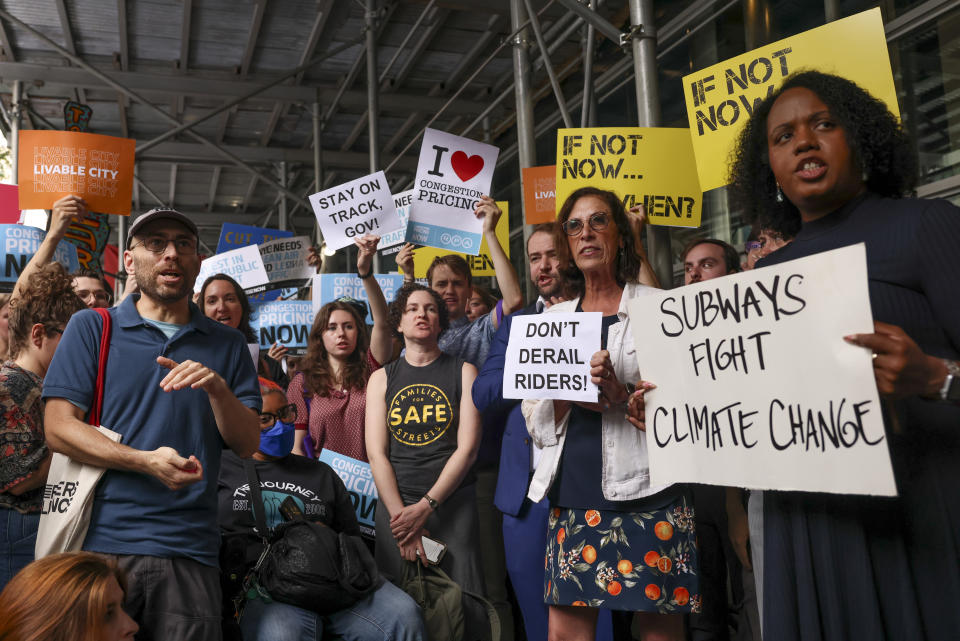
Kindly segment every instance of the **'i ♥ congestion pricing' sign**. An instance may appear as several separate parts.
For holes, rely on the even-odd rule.
[[[481,196],[489,193],[495,166],[499,151],[496,147],[429,128],[425,132],[421,149],[407,233],[407,242],[460,252],[476,256],[480,252],[482,237],[482,221],[474,216],[474,206]]]

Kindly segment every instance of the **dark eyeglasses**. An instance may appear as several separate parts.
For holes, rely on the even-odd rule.
[[[132,245],[131,249],[139,245],[141,245],[150,252],[158,254],[165,252],[169,244],[173,243],[178,254],[183,255],[197,254],[197,240],[193,238],[183,238],[169,239],[159,236],[150,237]]]
[[[610,214],[600,212],[590,215],[588,221],[591,230],[598,232],[605,230],[609,226],[610,220]],[[577,236],[582,233],[584,226],[583,220],[577,219],[570,219],[563,223],[562,227],[566,234],[570,236]]]
[[[61,328],[49,327],[45,327],[46,330],[48,334],[56,334],[63,335],[65,330]]]
[[[748,252],[761,249],[764,245],[764,243],[760,241],[747,241],[745,244],[745,248],[746,252]]]
[[[295,404],[289,404],[279,409],[277,413],[265,412],[260,412],[259,417],[260,423],[262,427],[272,426],[278,420],[285,422],[290,422],[294,421],[296,417],[297,409]]]

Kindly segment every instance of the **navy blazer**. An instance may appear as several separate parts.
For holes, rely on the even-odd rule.
[[[495,506],[503,513],[516,517],[522,508],[530,480],[531,442],[518,400],[503,398],[502,391],[505,357],[513,316],[538,313],[535,303],[504,318],[492,341],[487,358],[472,387],[472,397],[477,408],[486,415],[494,413],[506,417],[506,425],[502,440],[498,479],[494,500]]]

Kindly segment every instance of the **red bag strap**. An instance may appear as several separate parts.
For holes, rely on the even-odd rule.
[[[103,308],[95,308],[94,310],[101,316],[102,322],[102,330],[100,344],[95,391],[92,405],[88,414],[88,424],[95,426],[99,426],[103,407],[104,385],[106,366],[110,343],[111,331],[111,318],[107,309]]]

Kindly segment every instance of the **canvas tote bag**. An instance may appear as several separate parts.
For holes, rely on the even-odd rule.
[[[42,508],[35,548],[35,558],[39,559],[51,554],[81,550],[90,521],[96,486],[106,469],[75,461],[61,453],[53,453],[42,501]],[[94,399],[88,415],[88,423],[116,443],[120,441],[121,435],[99,425],[104,393],[104,379],[111,332],[111,318],[106,308],[95,309],[102,317],[102,331]]]

